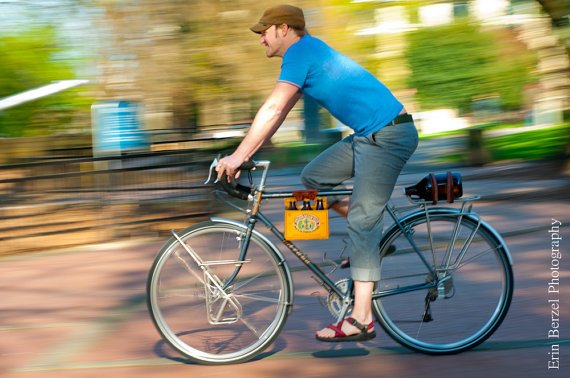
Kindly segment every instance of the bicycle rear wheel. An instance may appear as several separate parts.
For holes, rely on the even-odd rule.
[[[180,353],[197,362],[207,364],[220,364],[244,362],[261,353],[277,336],[285,322],[291,302],[290,277],[281,259],[263,239],[255,234],[251,237],[245,261],[237,262],[245,230],[236,226],[213,222],[205,222],[180,232],[179,236],[189,249],[198,256],[198,263],[174,236],[166,243],[157,256],[148,277],[147,286],[147,302],[152,319],[164,339]],[[223,289],[238,266],[242,266],[238,274],[228,287]]]
[[[378,291],[386,291],[392,294],[373,301],[373,307],[377,317],[384,329],[394,340],[411,349],[430,354],[449,354],[461,352],[479,345],[497,329],[505,317],[511,302],[513,287],[513,275],[506,247],[500,238],[485,224],[470,216],[459,217],[457,212],[437,210],[430,212],[428,223],[424,213],[419,213],[404,222],[404,231],[397,227],[388,231],[383,241],[382,251],[389,251],[388,246],[396,246],[395,252],[383,252],[381,258],[381,280],[378,286]]]

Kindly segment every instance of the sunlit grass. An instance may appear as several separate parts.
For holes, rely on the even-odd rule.
[[[511,123],[502,123],[492,122],[494,123],[489,123],[471,126],[474,128],[481,129],[485,131],[490,130],[511,129],[525,126],[525,124],[521,122]],[[425,140],[438,138],[445,137],[462,136],[468,133],[469,128],[461,129],[435,133],[425,134],[419,133],[420,140]]]
[[[466,132],[466,130],[451,130],[453,131],[439,132],[437,133],[423,134],[420,132],[419,136],[420,140],[426,140],[439,138],[446,137],[463,136]]]
[[[530,160],[559,157],[563,155],[566,146],[570,141],[570,123],[564,125],[536,130],[524,131],[506,135],[486,139],[485,144],[489,151],[494,161],[507,160]]]

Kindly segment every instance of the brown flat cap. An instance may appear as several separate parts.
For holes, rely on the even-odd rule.
[[[279,25],[284,24],[299,29],[305,29],[305,21],[302,9],[291,5],[282,4],[268,9],[263,14],[258,23],[249,28],[254,32],[259,34],[273,25]]]

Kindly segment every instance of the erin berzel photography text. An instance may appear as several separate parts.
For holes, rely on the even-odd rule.
[[[550,349],[548,353],[549,358],[547,364],[548,370],[552,369],[556,370],[560,370],[560,330],[561,326],[560,317],[560,290],[561,292],[560,278],[561,274],[560,269],[560,264],[562,257],[561,249],[562,239],[561,229],[563,223],[555,219],[551,219],[551,225],[549,232],[551,245],[550,272],[547,291],[549,308],[551,316],[550,321],[550,327],[548,331],[548,340],[550,345]]]

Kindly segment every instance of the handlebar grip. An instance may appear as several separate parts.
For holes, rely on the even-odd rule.
[[[256,165],[255,161],[251,160],[250,160],[242,163],[238,169],[239,170],[253,170],[256,166]]]
[[[228,176],[224,173],[220,179],[215,185],[221,187],[221,189],[227,192],[231,196],[243,200],[247,200],[251,192],[251,188],[240,184],[236,181],[234,177],[230,177],[230,182],[228,182]],[[256,163],[253,161],[245,161],[237,170],[244,171],[252,170],[256,167]]]
[[[214,185],[220,188],[231,196],[243,200],[247,200],[249,195],[251,192],[251,188],[247,187],[236,182],[235,178],[230,178],[230,182],[227,181],[227,175],[223,174],[219,181]]]

